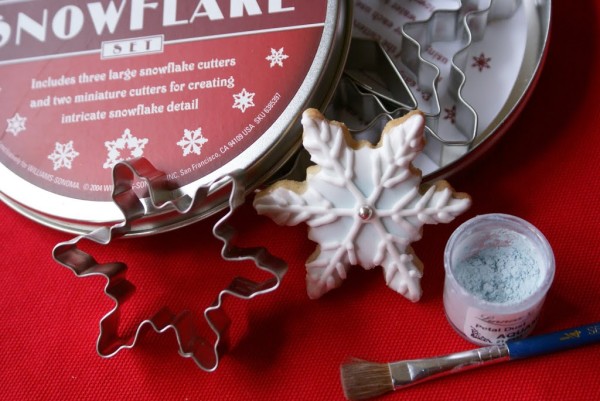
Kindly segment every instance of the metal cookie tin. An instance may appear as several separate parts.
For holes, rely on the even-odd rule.
[[[494,143],[518,115],[534,87],[546,55],[550,24],[551,0],[351,0],[343,1],[307,0],[146,1],[116,2],[57,1],[42,7],[35,0],[0,1],[0,123],[7,122],[3,131],[0,125],[0,197],[13,208],[42,223],[66,231],[81,233],[122,220],[122,213],[112,200],[112,167],[120,161],[143,156],[167,174],[174,197],[193,196],[198,190],[239,169],[246,172],[244,185],[251,191],[273,175],[300,147],[299,115],[307,106],[335,112],[330,118],[352,123],[357,120],[357,135],[369,136],[368,130],[415,107],[427,115],[427,145],[415,162],[428,182],[462,169]],[[374,40],[383,51],[402,81],[393,87],[410,102],[395,104],[383,93],[357,81],[350,68],[380,69],[380,59],[374,63],[355,55],[350,46],[350,26],[357,40]],[[128,235],[140,235],[169,230],[202,218],[227,206],[225,194],[185,214],[169,211],[154,212],[149,200],[147,217],[135,223]],[[148,200],[145,181],[134,184],[141,197]],[[295,167],[307,162],[298,157]]]
[[[344,63],[350,38],[351,2],[331,0],[181,1],[84,1],[66,0],[43,2],[26,1],[0,1],[0,122],[7,123],[0,133],[0,198],[15,209],[44,224],[69,232],[87,232],[96,227],[123,219],[122,213],[112,201],[112,168],[120,161],[144,156],[167,175],[178,195],[190,194],[235,170],[245,170],[248,189],[256,187],[278,169],[300,146],[300,134],[296,119],[306,107],[324,108],[335,89]],[[133,226],[130,235],[140,235],[173,229],[204,217],[228,205],[224,195],[208,206],[184,215],[166,212]],[[144,194],[145,182],[138,182],[136,190]]]

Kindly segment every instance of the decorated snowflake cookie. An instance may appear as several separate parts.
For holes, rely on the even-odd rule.
[[[303,113],[303,144],[316,165],[308,168],[306,182],[280,181],[255,196],[254,206],[259,214],[267,215],[280,225],[294,225],[304,222],[309,226],[309,238],[319,245],[306,262],[308,297],[317,298],[332,289],[340,286],[351,266],[358,265],[366,269],[382,265],[386,282],[389,287],[413,301],[419,300],[422,292],[420,285],[423,266],[409,244],[421,238],[423,225],[450,221],[469,207],[471,202],[468,195],[455,192],[445,180],[428,187],[421,186],[421,171],[412,166],[412,162],[424,146],[424,117],[418,112],[412,112],[402,118],[391,121],[386,126],[376,147],[365,141],[356,142],[343,124],[326,120],[317,110],[309,109]]]

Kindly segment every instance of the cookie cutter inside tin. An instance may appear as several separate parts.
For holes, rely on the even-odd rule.
[[[457,9],[436,9],[427,19],[404,23],[401,28],[402,40],[399,46],[400,61],[414,77],[422,91],[431,95],[431,100],[426,105],[416,100],[390,57],[382,46],[374,40],[353,38],[344,74],[352,79],[353,85],[343,81],[339,86],[336,95],[325,113],[330,118],[345,122],[351,120],[346,124],[357,139],[366,139],[373,143],[377,143],[377,132],[369,127],[379,125],[377,121],[396,118],[417,107],[424,113],[426,121],[426,134],[430,140],[423,153],[441,165],[444,151],[447,147],[462,148],[468,151],[477,140],[478,130],[478,115],[476,109],[463,97],[463,89],[467,80],[465,73],[471,45],[483,39],[488,23],[512,17],[521,4],[521,0],[498,1],[492,0],[460,0]],[[423,52],[436,42],[449,42],[458,43],[459,47],[451,58],[451,67],[447,92],[455,102],[455,112],[456,126],[462,138],[449,138],[438,128],[441,115],[440,96],[438,88],[440,77],[440,68],[423,57]]]
[[[387,109],[391,111],[396,109],[413,110],[417,108],[417,101],[398,71],[391,58],[379,43],[372,40],[353,38],[350,45],[348,56],[344,69],[344,74],[350,78],[364,92],[374,95],[388,105]]]
[[[456,100],[456,125],[466,138],[465,140],[448,140],[443,138],[436,128],[430,129],[430,134],[445,145],[452,146],[470,146],[476,139],[478,127],[478,118],[476,110],[463,96],[463,90],[466,80],[465,71],[470,48],[473,42],[481,40],[484,36],[488,24],[494,21],[511,17],[520,5],[522,0],[497,1],[493,0],[469,0],[462,1],[457,9],[451,10],[435,10],[426,21],[410,22],[404,25],[402,31],[404,37],[409,43],[404,52],[404,44],[402,53],[408,62],[409,69],[421,79],[420,75],[421,65],[417,63],[418,68],[414,68],[414,60],[418,59],[421,63],[428,64],[437,70],[435,77],[429,87],[436,89],[439,77],[439,68],[432,63],[425,60],[422,55],[423,49],[427,49],[435,42],[460,42],[460,49],[451,57],[451,69],[449,77],[450,82],[448,90],[449,96]],[[439,119],[441,111],[438,90],[433,91],[436,108],[434,112],[428,115],[430,121]]]
[[[402,28],[402,32],[404,40],[402,47],[402,60],[423,86],[431,89],[435,106],[434,111],[427,114],[428,120],[432,122],[433,128],[429,132],[437,140],[448,146],[469,146],[474,142],[477,135],[478,123],[478,117],[475,108],[463,97],[463,89],[466,81],[465,70],[470,48],[473,43],[483,38],[488,24],[494,21],[511,17],[520,5],[521,0],[498,1],[492,0],[469,0],[460,2],[459,8],[451,10],[440,9],[433,12],[426,20],[406,23]],[[452,56],[448,93],[457,103],[456,118],[458,127],[466,140],[452,140],[444,139],[438,131],[436,122],[440,117],[441,110],[439,96],[437,88],[439,80],[439,67],[423,58],[423,51],[431,46],[435,42],[455,42],[460,43],[460,49]],[[422,74],[427,70],[426,65],[435,71],[433,79],[431,73]]]
[[[463,0],[452,8],[438,8],[432,11],[429,16],[401,24],[401,39],[394,43],[397,52],[395,56],[402,66],[404,77],[416,84],[417,92],[428,94],[429,100],[418,99],[418,107],[426,117],[426,133],[429,139],[424,152],[428,159],[423,168],[426,181],[442,178],[463,167],[489,147],[507,127],[509,121],[515,118],[535,84],[546,53],[550,14],[550,1],[514,0],[503,1],[485,0]],[[489,123],[481,124],[478,111],[481,105],[468,101],[464,94],[467,81],[466,70],[472,60],[472,47],[485,39],[489,25],[504,24],[504,20],[511,20],[517,12],[526,18],[529,25],[523,62],[520,66],[513,89],[495,118]],[[456,49],[451,56],[449,74],[445,79],[446,90],[440,94],[440,67],[425,58],[425,52],[435,43],[446,43]],[[442,95],[454,100],[453,124],[458,131],[449,133],[439,124],[442,119],[442,111],[448,114],[448,109],[442,110],[441,101]],[[400,109],[393,110],[383,107],[381,112],[389,114],[390,118],[406,112]],[[386,107],[385,94],[369,93],[378,95]],[[358,107],[355,99],[348,98],[348,102],[355,102],[351,109]],[[377,2],[364,2],[375,9]],[[382,6],[378,11],[384,13],[389,10]],[[377,34],[372,34],[374,40],[381,40]],[[369,121],[364,121],[362,128],[369,126]],[[336,118],[335,114],[329,113],[328,117]],[[372,115],[368,112],[365,117]]]
[[[427,173],[426,178],[434,179],[446,176],[460,169],[480,155],[504,133],[511,120],[515,118],[535,85],[547,50],[551,4],[550,0],[537,1],[529,0],[511,0],[507,1],[491,0],[464,0],[456,10],[448,12],[441,10],[434,11],[430,17],[422,23],[406,23],[407,31],[416,35],[419,31],[423,37],[416,41],[421,44],[420,58],[427,45],[433,43],[433,34],[429,32],[437,23],[458,18],[457,33],[465,45],[453,55],[449,79],[449,93],[456,97],[463,94],[466,82],[466,68],[470,59],[470,51],[473,44],[484,39],[488,25],[505,20],[511,20],[517,12],[526,18],[528,25],[526,43],[523,62],[520,67],[512,90],[496,117],[486,125],[482,125],[478,117],[476,135],[469,139],[468,146],[439,146],[439,169]],[[462,112],[463,118],[457,117],[457,122],[463,126],[470,126],[470,112]],[[475,112],[480,106],[474,103],[461,102],[464,109],[473,108]],[[454,36],[450,32],[449,37]]]

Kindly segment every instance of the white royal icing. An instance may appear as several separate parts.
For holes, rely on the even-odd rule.
[[[294,225],[304,222],[309,226],[309,238],[319,245],[307,262],[307,291],[310,298],[318,298],[328,291],[341,285],[351,265],[359,265],[366,269],[382,266],[387,285],[410,300],[418,302],[422,293],[420,283],[422,264],[409,245],[421,238],[422,225],[448,222],[470,206],[470,198],[464,194],[456,194],[445,181],[440,181],[421,192],[421,172],[412,166],[412,162],[424,146],[424,117],[418,112],[412,112],[404,118],[392,121],[384,129],[380,142],[375,146],[365,142],[356,143],[342,124],[327,121],[317,110],[309,109],[303,113],[303,144],[316,165],[308,169],[306,182],[282,181],[259,193],[254,200],[254,206],[258,213],[269,216],[279,225]]]

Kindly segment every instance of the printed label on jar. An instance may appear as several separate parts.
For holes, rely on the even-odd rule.
[[[464,334],[474,342],[483,345],[502,344],[509,340],[521,338],[527,336],[532,330],[537,322],[541,306],[539,305],[524,312],[513,314],[496,315],[485,312],[475,308],[468,308],[465,318],[463,329]]]

